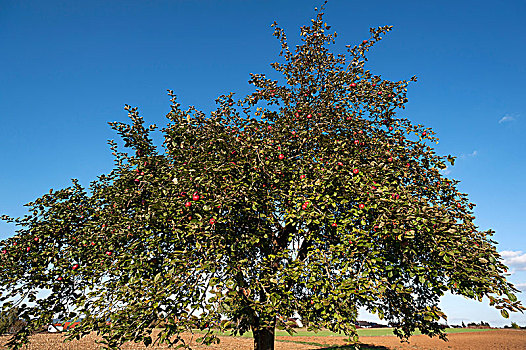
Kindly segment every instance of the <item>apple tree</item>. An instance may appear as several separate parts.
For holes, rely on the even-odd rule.
[[[391,82],[366,70],[366,54],[392,27],[371,28],[369,37],[338,55],[329,50],[336,37],[319,12],[309,25],[301,28],[301,44],[291,51],[284,31],[274,23],[274,34],[281,42],[280,62],[270,64],[282,77],[275,81],[261,74],[251,74],[252,93],[239,99],[232,92],[218,97],[216,109],[207,114],[193,107],[183,109],[170,90],[171,106],[165,127],[146,126],[137,109],[126,106],[131,122],[109,124],[121,136],[126,151],[110,140],[116,167],[84,188],[75,179],[70,187],[50,192],[28,204],[28,215],[20,218],[2,217],[18,226],[15,236],[0,242],[0,289],[4,310],[17,306],[27,325],[13,336],[8,346],[15,349],[26,343],[31,332],[49,323],[52,318],[82,318],[80,325],[67,332],[71,340],[96,331],[107,348],[115,349],[125,342],[165,343],[187,348],[183,332],[198,332],[202,343],[218,342],[217,333],[227,331],[235,335],[253,331],[255,350],[273,349],[275,328],[294,332],[289,318],[299,315],[310,330],[325,328],[356,338],[355,323],[361,306],[395,327],[399,338],[408,338],[417,328],[426,335],[446,337],[438,322],[446,317],[437,304],[446,291],[479,300],[485,297],[507,317],[509,311],[524,310],[514,293],[519,291],[506,280],[506,269],[491,237],[492,230],[481,230],[474,224],[473,205],[457,188],[458,181],[446,178],[441,172],[455,157],[437,155],[432,146],[437,139],[433,131],[398,115],[407,101],[407,87],[414,79]],[[162,146],[153,143],[151,132],[160,132],[164,138]],[[162,322],[163,328],[153,336],[153,329]]]

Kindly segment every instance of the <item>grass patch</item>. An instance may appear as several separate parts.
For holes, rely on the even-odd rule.
[[[362,337],[371,336],[394,336],[393,332],[393,328],[362,328],[357,330],[358,336]],[[308,331],[305,329],[298,329],[296,334],[295,332],[293,336],[319,337],[332,336],[343,336],[345,335],[333,332],[327,330],[322,330],[316,333],[314,332]],[[491,331],[493,329],[481,329],[459,328],[448,328],[444,330],[447,334],[454,333],[481,332],[487,331]],[[290,336],[286,331],[276,330],[276,336]],[[413,335],[419,335],[422,333],[417,330]],[[250,333],[250,338],[252,335]]]
[[[285,340],[280,339],[276,339],[276,342],[291,343],[301,344],[306,345],[311,345],[321,347],[323,348],[319,350],[355,350],[355,347],[352,345],[345,345],[337,346],[329,344],[323,343],[303,341]],[[388,350],[388,348],[381,346],[375,346],[371,345],[359,344],[359,350]]]
[[[315,337],[345,336],[343,334],[332,332],[328,330],[322,330],[315,332],[300,328],[295,330],[297,331],[292,336],[285,331],[281,330],[276,330],[275,337],[290,336]],[[358,335],[359,337],[378,336],[394,336],[393,332],[393,328],[362,328],[357,330]],[[482,329],[460,328],[449,328],[445,329],[446,334],[455,333],[482,332],[495,330],[493,329]],[[252,338],[253,336],[251,330],[240,337]],[[217,333],[221,336],[231,336],[231,332]],[[421,335],[421,332],[417,330],[413,335]],[[194,333],[200,334],[205,332],[195,330]],[[317,344],[309,344],[313,346]]]
[[[357,331],[359,336],[394,336],[393,332],[393,328],[370,328],[368,329],[358,329]],[[495,330],[493,329],[458,328],[448,328],[444,330],[447,334],[456,333],[461,333],[480,332]],[[413,335],[420,335],[422,334],[418,329]]]

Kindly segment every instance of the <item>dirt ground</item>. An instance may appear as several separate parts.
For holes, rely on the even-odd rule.
[[[417,335],[410,338],[409,343],[400,343],[399,339],[393,336],[371,337],[360,337],[360,341],[364,344],[370,345],[371,349],[380,350],[446,350],[526,350],[526,330],[490,330],[492,331],[465,333],[456,333],[448,335],[449,342],[445,342],[436,338],[431,339],[427,336],[421,335]],[[309,346],[301,348],[288,348],[287,344],[277,343],[276,350],[281,349],[328,349],[330,346],[345,345],[345,338],[341,337],[305,337],[302,341],[324,344],[328,345],[324,347]],[[298,342],[300,337],[280,337],[277,339],[293,339]]]
[[[362,344],[369,344],[363,349],[388,350],[441,350],[445,349],[462,350],[526,350],[526,330],[493,330],[485,332],[463,333],[448,334],[449,342],[445,342],[420,335],[411,337],[409,344],[405,343],[401,344],[397,338],[392,336],[374,337],[360,337]],[[300,350],[345,349],[345,338],[336,336],[322,337],[280,336],[276,338],[275,350]],[[75,342],[63,343],[63,335],[57,334],[36,334],[31,339],[31,344],[24,349],[33,350],[94,350],[99,348],[95,341],[98,337],[91,335]],[[198,349],[223,350],[253,350],[253,342],[251,338],[243,338],[221,337],[221,343],[210,347],[200,346],[194,347]],[[142,345],[130,343],[123,346],[122,350],[146,349]],[[0,337],[0,344],[4,345],[8,337]],[[157,346],[149,349],[166,349],[166,346]],[[189,335],[185,339],[190,340]],[[0,349],[6,349],[3,345]]]

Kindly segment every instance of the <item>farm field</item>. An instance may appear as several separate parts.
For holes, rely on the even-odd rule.
[[[373,329],[361,331],[362,350],[440,350],[444,349],[463,350],[526,350],[526,330],[470,330],[461,333],[459,329],[454,329],[448,336],[450,342],[444,342],[438,339],[431,339],[427,336],[417,335],[410,338],[409,344],[399,342],[398,338],[389,335],[386,329]],[[327,332],[317,334],[300,332],[296,335],[290,336],[277,333],[275,350],[339,350],[352,349],[346,346],[346,338],[338,335],[332,335]],[[79,341],[63,343],[64,336],[60,334],[37,334],[32,337],[32,343],[24,349],[31,350],[94,350],[99,348],[95,341],[99,339],[94,335],[88,336]],[[221,344],[208,347],[204,346],[195,346],[196,349],[225,350],[251,350],[253,345],[251,337],[237,337],[221,336]],[[142,345],[130,343],[123,346],[122,350],[146,349]],[[8,337],[0,337],[0,349],[6,349],[4,345]],[[150,349],[167,349],[166,345],[147,348]],[[187,333],[185,340],[192,340],[192,335]],[[194,339],[199,335],[193,335]]]

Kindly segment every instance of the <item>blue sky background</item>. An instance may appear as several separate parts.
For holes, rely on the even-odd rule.
[[[309,23],[321,1],[304,0],[218,1],[14,1],[0,0],[0,158],[3,166],[0,172],[0,213],[18,216],[25,214],[23,205],[51,189],[68,186],[71,178],[77,178],[86,186],[98,175],[109,172],[113,164],[106,140],[116,138],[106,122],[127,120],[124,103],[139,107],[147,122],[162,125],[170,105],[165,89],[174,90],[183,106],[194,105],[206,111],[213,109],[216,96],[232,91],[241,96],[249,91],[249,73],[272,73],[269,63],[276,61],[280,47],[269,26],[275,19],[286,30],[292,47],[298,42],[299,26]],[[370,26],[393,25],[395,29],[369,53],[369,69],[387,79],[400,80],[416,75],[420,78],[409,90],[409,103],[401,115],[434,129],[440,138],[439,153],[459,156],[456,165],[447,170],[448,176],[461,180],[460,187],[476,205],[477,224],[484,229],[492,228],[511,271],[510,280],[526,291],[526,191],[523,185],[525,177],[526,61],[526,1],[368,1],[332,0],[327,6],[325,19],[339,35],[335,51],[368,38]],[[483,320],[495,325],[510,324],[498,312],[483,304],[448,295],[441,302],[451,324]],[[0,223],[0,240],[14,234],[14,226]],[[521,325],[526,326],[526,314],[510,317]],[[520,297],[526,305],[525,292]],[[363,319],[374,319],[363,313]]]

